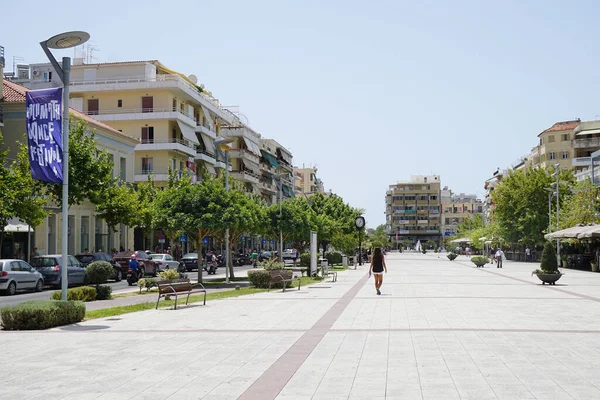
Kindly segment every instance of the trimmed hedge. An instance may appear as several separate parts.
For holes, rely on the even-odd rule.
[[[112,298],[111,294],[112,292],[112,287],[107,285],[101,285],[96,288],[97,289],[96,300],[107,300]]]
[[[67,301],[81,301],[86,302],[93,301],[97,299],[97,293],[96,288],[87,286],[73,288],[67,290]],[[59,290],[53,292],[51,298],[53,300],[61,300],[61,294],[63,293]]]
[[[447,258],[451,261],[452,261],[457,258],[457,254],[452,252],[447,255]]]
[[[105,261],[95,261],[86,266],[86,276],[89,282],[90,283],[96,285],[102,284],[115,275],[114,268],[111,264]]]
[[[337,251],[332,251],[334,252],[327,252],[325,255],[326,260],[327,258],[328,264],[329,265],[335,265],[342,264],[342,253]]]
[[[22,303],[17,305],[0,309],[1,326],[5,330],[37,330],[48,329],[53,327],[76,323],[82,321],[85,315],[85,304],[80,301],[66,301],[42,300]]]
[[[542,253],[541,258],[540,269],[545,273],[558,273],[558,264],[554,246],[550,241],[546,241]]]
[[[486,264],[489,263],[489,258],[484,256],[474,256],[470,258],[473,263],[482,263]]]
[[[248,279],[252,285],[257,288],[269,288],[270,276],[270,271],[262,270],[248,270]],[[282,287],[281,283],[271,285],[272,288]],[[287,282],[287,287],[291,287],[292,282]]]

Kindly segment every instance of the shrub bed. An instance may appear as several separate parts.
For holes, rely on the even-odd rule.
[[[342,253],[337,251],[332,251],[334,252],[327,252],[325,255],[326,260],[327,258],[328,264],[329,265],[333,265],[342,264]]]
[[[40,330],[75,323],[82,321],[85,315],[85,304],[80,301],[65,301],[44,300],[40,301],[33,301],[22,303],[18,305],[0,309],[1,326],[5,330]]]
[[[256,288],[269,288],[270,276],[270,271],[264,270],[256,270],[258,271],[248,270],[248,279],[252,285]],[[270,287],[274,288],[282,288],[282,284],[274,284]],[[291,287],[292,282],[287,282],[287,287]]]
[[[306,253],[302,253],[301,255],[300,266],[308,267],[310,264],[310,253],[308,252]]]
[[[96,288],[87,286],[73,288],[67,290],[67,301],[80,301],[87,302],[96,300],[97,296]],[[53,300],[61,300],[62,291],[53,291],[51,298]]]
[[[473,263],[480,263],[487,264],[489,261],[488,257],[482,256],[474,256],[470,258]]]
[[[457,258],[457,254],[455,253],[449,253],[447,256],[447,258],[451,261],[452,261]]]

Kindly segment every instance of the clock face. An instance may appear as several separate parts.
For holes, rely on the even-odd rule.
[[[356,218],[355,223],[356,227],[360,229],[364,227],[365,223],[365,221],[364,217],[360,216]]]

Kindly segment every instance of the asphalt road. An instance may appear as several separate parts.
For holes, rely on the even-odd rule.
[[[45,300],[49,299],[52,293],[56,289],[46,288],[41,292],[21,291],[12,296],[0,295],[0,308],[17,304],[33,300]],[[130,287],[125,279],[120,282],[108,281],[106,284],[112,287],[113,293],[116,293],[120,291],[127,291],[137,286]],[[207,275],[205,271],[203,271],[203,280],[207,280],[225,278],[225,272],[224,268],[219,268],[216,275]],[[234,275],[237,277],[246,277],[247,275],[246,271],[252,269],[252,266],[245,266],[243,267],[234,267]],[[193,281],[197,281],[197,270],[190,272],[186,272],[187,276]]]

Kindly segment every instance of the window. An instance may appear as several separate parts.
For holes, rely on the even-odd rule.
[[[570,134],[566,133],[568,134],[563,134],[562,137],[562,141],[569,141],[570,137]]]
[[[121,108],[123,103],[122,100],[123,99],[118,99],[118,107]]]
[[[142,127],[142,144],[150,144],[154,143],[154,128],[152,127]]]
[[[438,196],[437,198],[437,195],[432,195],[428,198],[431,200],[437,200]]]
[[[52,82],[52,71],[51,71],[49,72],[48,73],[48,82]]]
[[[126,159],[125,157],[121,157],[120,160],[120,177],[121,181],[126,181],[127,177],[126,164]]]
[[[555,142],[555,138],[554,135],[549,135],[548,138],[548,143],[552,143]]]
[[[555,152],[550,152],[549,154],[549,158],[550,160],[554,160],[556,159],[556,155]]]
[[[114,177],[114,156],[113,154],[109,154],[110,164],[111,162],[112,168],[111,173],[111,177]]]
[[[562,160],[563,159],[567,159],[569,158],[569,154],[568,151],[563,151],[561,155]]]
[[[176,171],[176,164],[177,160],[176,159],[172,159],[171,162],[171,169],[172,171]]]
[[[148,174],[153,172],[153,158],[142,158],[142,174]]]
[[[172,106],[172,111],[177,111],[177,100],[175,99],[173,99]]]

